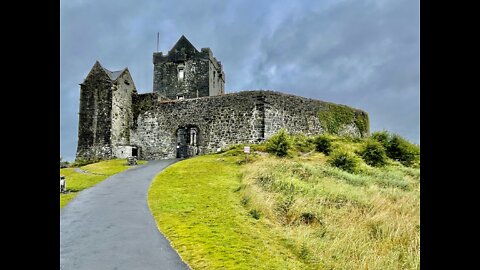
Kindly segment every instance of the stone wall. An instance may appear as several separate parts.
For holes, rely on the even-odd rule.
[[[112,146],[130,145],[130,128],[133,120],[132,107],[132,94],[137,92],[133,81],[128,71],[126,71],[116,79],[112,86],[112,94],[111,133],[111,142]]]
[[[297,96],[268,91],[263,95],[262,99],[265,105],[265,136],[268,138],[277,132],[280,128],[284,128],[291,133],[303,133],[307,135],[311,135],[328,132],[344,136],[367,137],[369,132],[368,127],[359,126],[359,121],[366,121],[368,124],[368,115],[363,111],[346,106]],[[338,110],[345,112],[348,116],[337,115]],[[332,126],[336,127],[333,131],[328,129]]]
[[[216,59],[213,54],[209,48],[202,48],[202,52],[208,57],[209,63],[208,77],[209,89],[209,96],[224,95],[225,74],[222,67],[221,62]]]
[[[256,107],[257,99],[253,96],[240,97],[236,95],[229,95],[164,102],[159,102],[155,95],[146,94],[136,98],[138,103],[134,104],[137,113],[136,126],[131,133],[131,143],[140,147],[140,158],[172,158],[176,156],[177,130],[182,127],[196,126],[199,130],[198,143],[200,154],[211,152],[218,148],[222,148],[232,144],[248,142],[252,143],[262,141],[257,125],[257,117],[258,113]]]
[[[153,54],[154,73],[153,91],[165,99],[175,100],[180,96],[186,99],[208,96],[212,96],[224,94],[225,75],[222,69],[222,65],[213,55],[212,51],[208,48],[203,48],[199,52],[187,40],[181,38],[171,51],[166,55],[161,52],[157,52]],[[183,79],[179,79],[179,70],[183,70]]]
[[[133,147],[131,146],[113,146],[112,149],[112,156],[118,158],[122,159],[127,158],[132,156],[132,151]]]
[[[107,159],[111,157],[111,121],[112,99],[112,89],[113,83],[108,76],[103,70],[98,61],[94,66],[85,80],[81,85],[78,138],[77,154],[77,158],[86,159]]]
[[[281,128],[286,128],[291,134],[300,132],[311,135],[322,133],[332,126],[338,127],[337,133],[357,137],[368,135],[368,130],[358,124],[360,120],[368,124],[368,116],[365,112],[344,106],[271,91],[246,91],[221,96],[205,97],[186,100],[168,101],[160,101],[159,95],[155,94],[135,95],[133,104],[134,118],[130,136],[131,144],[139,146],[140,158],[153,159],[175,157],[177,140],[176,135],[178,129],[184,127],[195,127],[199,128],[198,143],[200,154],[214,152],[219,148],[224,148],[234,144],[247,143],[259,143],[273,135]],[[335,111],[338,106],[355,117],[341,119],[331,118],[326,112]]]
[[[160,58],[157,57],[154,63],[154,92],[158,93],[163,97],[170,99],[175,99],[180,95],[187,99],[205,96],[209,96],[209,79],[208,75],[209,71],[209,63],[208,59],[196,58],[178,62],[169,61],[168,57]],[[184,70],[184,80],[178,80],[178,71],[180,67]]]

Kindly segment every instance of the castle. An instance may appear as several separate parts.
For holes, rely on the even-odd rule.
[[[369,129],[368,115],[363,111],[342,105],[271,91],[247,91],[225,94],[224,86],[226,78],[220,61],[215,58],[210,48],[202,48],[199,52],[183,35],[166,55],[161,52],[153,53],[154,76],[152,93],[138,94],[128,68],[118,71],[107,70],[97,61],[81,84],[77,154],[76,160],[84,160],[122,158],[133,156],[143,159],[159,159],[191,156],[215,152],[234,144],[253,143],[261,143],[283,128],[292,133],[301,133],[312,135],[326,132],[357,137],[368,137]]]

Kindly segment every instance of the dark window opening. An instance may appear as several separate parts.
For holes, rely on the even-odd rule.
[[[138,148],[132,148],[132,156],[138,157]]]

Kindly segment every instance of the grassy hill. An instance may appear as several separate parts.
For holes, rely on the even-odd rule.
[[[402,139],[384,132],[374,134],[373,139],[354,139],[329,136],[310,138],[302,135],[286,136],[286,148],[277,136],[264,145],[252,145],[253,153],[246,162],[241,146],[234,147],[223,153],[197,157],[174,164],[156,177],[149,190],[149,206],[159,227],[182,257],[194,269],[418,269],[420,257],[420,177],[418,147],[410,144]],[[384,162],[373,162],[379,155]],[[329,150],[325,151],[325,140]]]

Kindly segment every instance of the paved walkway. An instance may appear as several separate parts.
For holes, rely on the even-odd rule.
[[[91,270],[95,269],[110,270],[131,270],[135,269],[144,270],[157,269],[166,270],[189,269],[162,234],[158,230],[148,207],[147,198],[147,192],[154,175],[178,160],[165,160],[151,161],[147,164],[133,168],[113,176],[93,187],[82,191],[66,206],[60,211],[60,264],[62,270]]]

